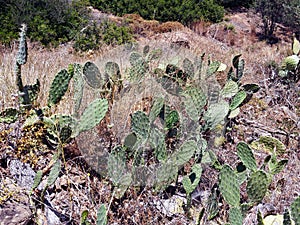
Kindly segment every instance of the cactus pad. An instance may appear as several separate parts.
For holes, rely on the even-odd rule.
[[[66,69],[64,69],[59,72],[56,75],[50,87],[49,95],[48,100],[48,106],[54,105],[58,103],[62,98],[68,89],[69,83],[72,77],[71,76]]]
[[[172,154],[170,158],[172,163],[173,163],[177,166],[181,166],[185,164],[185,163],[189,161],[196,151],[197,149],[197,145],[195,141],[189,140],[190,141],[186,141],[180,146],[179,150],[178,150]]]
[[[256,171],[257,169],[257,167],[255,159],[252,151],[250,147],[244,142],[241,142],[237,144],[237,153],[239,157],[243,163],[248,169],[252,171]]]
[[[184,102],[186,110],[188,114],[194,121],[198,121],[201,113],[202,113],[203,109],[203,108],[206,104],[206,97],[202,90],[200,88],[190,87],[186,89],[184,93],[185,98]]]
[[[269,180],[266,173],[263,171],[259,170],[251,174],[250,178],[247,184],[247,192],[249,199],[253,202],[260,202],[264,197],[267,191],[269,184]]]
[[[95,89],[100,88],[102,84],[101,79],[101,74],[98,68],[94,63],[90,62],[86,62],[84,65],[83,69],[83,73],[89,86]]]
[[[223,101],[221,101],[221,102],[213,104],[210,105],[208,109],[205,113],[203,117],[203,118],[206,122],[207,128],[213,129],[219,124],[223,122],[229,111],[229,106],[227,102]]]
[[[186,57],[183,61],[183,67],[184,71],[188,76],[189,78],[193,78],[194,76],[195,71],[193,63],[187,58]]]
[[[294,219],[295,224],[300,224],[300,197],[298,196],[291,205],[291,214],[293,221]]]
[[[150,130],[150,122],[148,117],[144,112],[140,111],[136,111],[131,117],[131,128],[134,133],[139,137],[143,139],[145,139],[148,137]]]
[[[239,91],[233,98],[230,104],[230,110],[233,110],[240,106],[246,98],[247,97],[247,93],[244,91]]]
[[[80,118],[80,119],[75,129],[75,133],[71,136],[76,136],[81,132],[89,130],[96,126],[105,116],[106,113],[108,109],[108,101],[105,99],[97,99],[90,103],[89,105],[85,110]]]
[[[117,63],[113,62],[107,62],[105,66],[105,76],[107,76],[112,80],[115,82],[120,79],[121,79],[121,75],[119,65]]]
[[[230,208],[229,213],[229,217],[230,225],[243,225],[243,218],[240,208]]]
[[[82,74],[82,66],[79,64],[75,64],[73,65],[74,71],[74,76],[73,74],[74,82],[74,111],[75,115],[77,115],[80,107],[83,95],[84,85],[84,80]]]
[[[22,24],[20,35],[19,46],[19,48],[17,56],[17,63],[20,65],[24,65],[27,61],[28,51],[26,38],[26,34],[27,28],[25,24]]]
[[[238,180],[237,176],[230,166],[228,165],[224,165],[221,171],[219,176],[220,182],[220,190],[222,194],[222,195],[227,203],[232,206],[238,207],[240,203],[240,192]]]
[[[229,80],[225,85],[221,92],[221,95],[225,98],[230,98],[237,94],[239,88],[237,83],[231,80]]]

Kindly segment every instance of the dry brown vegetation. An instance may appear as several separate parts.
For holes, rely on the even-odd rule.
[[[228,133],[228,142],[218,149],[217,155],[221,161],[234,165],[237,159],[235,152],[235,145],[240,141],[250,142],[263,134],[269,134],[276,137],[286,144],[288,150],[284,156],[289,159],[289,163],[282,173],[276,176],[271,186],[271,193],[264,199],[262,208],[266,204],[274,205],[274,213],[281,213],[300,192],[300,169],[299,118],[300,114],[299,91],[299,83],[293,86],[294,90],[280,82],[274,73],[276,68],[287,54],[291,45],[291,39],[289,33],[283,33],[284,27],[279,32],[280,42],[271,46],[263,41],[259,41],[256,35],[259,31],[259,19],[255,14],[240,13],[227,16],[226,22],[211,25],[201,22],[191,25],[192,30],[174,22],[160,24],[156,21],[146,21],[137,15],[126,15],[125,18],[136,34],[138,43],[142,46],[148,44],[153,47],[163,49],[164,54],[172,54],[171,49],[164,49],[167,43],[187,43],[186,47],[195,54],[205,54],[230,66],[233,56],[241,54],[246,63],[244,79],[245,83],[251,82],[259,83],[262,89],[243,109],[242,115],[235,122],[237,127]],[[110,205],[108,216],[110,224],[191,224],[185,215],[179,213],[168,217],[153,203],[172,196],[172,191],[155,193],[150,188],[132,188],[126,192],[123,198],[119,200],[113,199],[111,182],[97,174],[86,165],[74,142],[65,148],[66,160],[66,167],[62,174],[55,184],[54,191],[51,196],[52,207],[66,217],[64,224],[79,224],[81,212],[88,208],[90,220],[95,224],[97,207],[102,203]],[[89,60],[95,62],[101,70],[106,62],[111,60],[116,62],[120,65],[123,75],[128,64],[128,55],[110,47],[83,55],[74,54],[70,47],[64,46],[49,50],[30,43],[28,63],[22,67],[22,73],[25,78],[24,83],[31,84],[38,78],[41,82],[41,90],[38,101],[41,108],[46,105],[50,84],[57,72],[75,62],[82,63]],[[16,104],[14,100],[16,93],[14,73],[14,63],[16,52],[16,46],[11,49],[3,49],[0,54],[0,73],[1,109]],[[20,188],[15,188],[8,168],[0,166],[1,184],[14,190],[7,200],[7,212],[12,212],[15,205],[28,205],[28,198]],[[208,168],[202,178],[198,189],[204,191],[207,185],[210,189],[217,179],[217,174]],[[208,224],[223,224],[227,217],[227,205],[222,202],[219,220]],[[0,161],[2,166],[9,146],[6,146],[5,137],[1,137]],[[69,113],[69,95],[67,95],[59,108],[65,113]],[[254,208],[245,220],[245,224],[254,224],[256,212]],[[48,215],[44,215],[40,210],[35,214],[39,221],[45,222]],[[261,161],[267,153],[255,152],[256,159]],[[219,81],[223,85],[226,78],[224,74],[220,74]],[[45,159],[52,154],[51,151],[44,154]],[[199,208],[201,204],[195,200],[194,205]],[[18,196],[23,196],[22,200],[18,201]],[[103,129],[99,133],[106,133]],[[4,214],[0,210],[0,217]],[[35,192],[34,197],[39,194]]]

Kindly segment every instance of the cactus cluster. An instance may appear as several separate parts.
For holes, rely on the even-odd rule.
[[[281,68],[279,72],[279,76],[286,79],[290,80],[296,83],[297,82],[299,81],[300,77],[300,42],[294,37],[292,48],[293,54],[285,58],[282,62]]]

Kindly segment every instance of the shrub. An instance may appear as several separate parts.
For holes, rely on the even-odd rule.
[[[50,0],[31,0],[33,1],[17,0],[14,1],[10,0],[5,1],[0,0],[1,7],[0,12],[0,24],[1,28],[0,35],[0,41],[5,44],[9,44],[13,40],[17,38],[18,34],[18,28],[22,22],[28,24],[28,37],[34,41],[39,41],[44,45],[57,45],[60,43],[66,42],[73,39],[77,32],[83,28],[88,23],[89,13],[87,8],[88,4],[88,0],[69,1],[65,0],[52,1]]]
[[[224,13],[223,7],[219,5],[213,0],[195,1],[197,0],[185,1],[179,2],[175,0],[162,0],[158,1],[154,0],[144,1],[138,0],[140,1],[126,0],[128,1],[116,0],[101,0],[103,1],[95,0],[90,0],[91,4],[102,11],[109,12],[121,16],[125,14],[131,13],[135,13],[140,15],[146,19],[157,20],[161,22],[172,21],[177,21],[182,23],[186,25],[187,24],[196,20],[203,18],[210,21],[215,22],[222,20]]]
[[[128,26],[124,25],[118,25],[114,22],[109,21],[105,21],[102,25],[101,30],[102,28],[102,40],[105,44],[110,45],[119,45],[133,41],[132,31],[131,30]]]

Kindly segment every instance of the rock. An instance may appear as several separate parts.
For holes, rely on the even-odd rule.
[[[15,203],[9,202],[11,203],[7,203],[2,207],[0,209],[0,225],[25,225],[29,223],[33,215],[28,205],[26,205],[19,203],[13,202]]]

